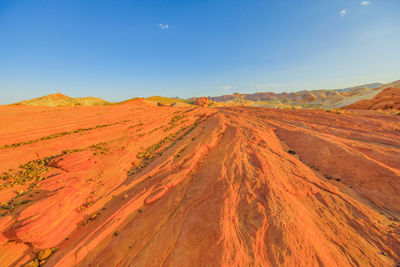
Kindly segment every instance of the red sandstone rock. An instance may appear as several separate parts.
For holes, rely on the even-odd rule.
[[[363,100],[359,101],[347,106],[343,107],[343,109],[359,109],[376,110],[395,109],[400,110],[400,87],[388,87],[375,96],[373,99],[367,100]]]
[[[37,181],[37,187],[29,190],[30,179],[26,184],[0,190],[0,201],[14,201],[15,207],[0,217],[0,263],[5,266],[18,266],[34,260],[40,251],[53,247],[60,248],[45,259],[48,266],[160,266],[210,265],[215,266],[394,266],[400,262],[400,146],[399,117],[370,111],[347,111],[337,114],[319,110],[276,110],[261,108],[167,108],[144,105],[120,105],[104,107],[32,107],[16,106],[0,107],[0,173],[6,172],[30,161],[55,156],[47,165],[48,171],[39,174],[45,178]]]
[[[210,103],[209,99],[206,97],[199,97],[201,98],[197,98],[194,102],[193,104],[195,105],[204,107],[209,105]]]

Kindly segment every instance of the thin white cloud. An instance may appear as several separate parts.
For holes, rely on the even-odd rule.
[[[346,9],[344,9],[340,11],[339,15],[342,17],[347,15],[348,13]]]
[[[277,83],[267,83],[267,86],[270,87],[281,87],[281,85]]]
[[[230,90],[234,88],[231,86],[223,86],[222,89],[225,90]]]
[[[256,88],[262,88],[262,89],[274,87],[281,87],[281,85],[276,83],[267,83],[263,84],[252,84],[249,86]]]
[[[169,25],[167,24],[160,23],[158,26],[163,30],[165,30],[169,28]]]
[[[365,6],[367,5],[370,5],[371,3],[371,1],[363,1],[359,4]]]

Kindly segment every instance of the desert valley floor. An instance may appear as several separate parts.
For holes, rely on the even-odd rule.
[[[99,107],[50,107],[0,106],[0,265],[61,266],[357,266],[398,266],[400,261],[400,116],[386,112],[347,110],[339,112],[320,110],[281,110],[245,107],[210,108],[194,107],[158,107],[137,101],[123,105]]]

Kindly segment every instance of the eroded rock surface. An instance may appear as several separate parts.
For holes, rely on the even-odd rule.
[[[0,171],[1,175],[0,262],[5,266],[16,266],[30,262],[36,265],[39,253],[46,254],[44,266],[345,266],[395,266],[400,263],[400,117],[369,111],[346,111],[340,114],[318,110],[278,110],[240,107],[228,108],[159,107],[132,104],[104,107],[0,107]],[[59,250],[49,253],[48,249],[55,247]]]

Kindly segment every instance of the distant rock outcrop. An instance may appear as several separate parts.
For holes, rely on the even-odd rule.
[[[210,104],[210,100],[206,97],[199,97],[201,98],[197,98],[193,103],[195,105],[205,107],[209,105]]]
[[[347,109],[359,109],[376,110],[395,109],[400,110],[400,81],[398,81],[387,85],[382,88],[382,91],[373,98],[368,100],[362,100],[354,103],[342,108]]]
[[[113,104],[100,98],[94,97],[83,97],[75,98],[67,96],[61,93],[56,93],[41,97],[23,101],[14,104],[12,105],[17,105],[40,106],[103,106],[110,105]]]

